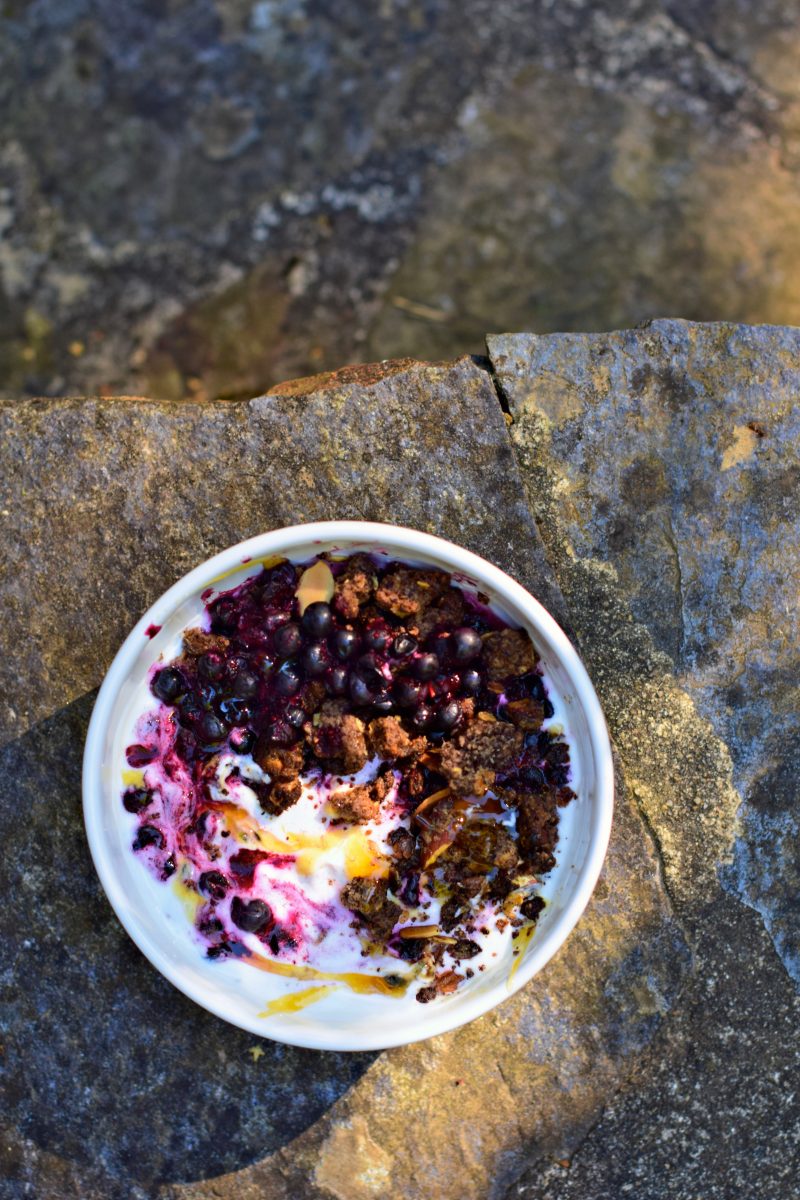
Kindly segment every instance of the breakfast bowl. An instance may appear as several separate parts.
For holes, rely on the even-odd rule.
[[[414,1042],[455,1029],[490,1010],[529,983],[562,945],[584,911],[603,865],[613,816],[613,771],[610,744],[601,708],[585,669],[567,636],[536,599],[492,563],[435,536],[396,526],[343,520],[284,528],[264,533],[215,555],[173,585],[144,615],[117,653],[97,697],[86,741],[83,770],[84,823],[99,878],[118,917],[138,947],[160,972],[189,998],[245,1031],[307,1048],[363,1052]],[[453,987],[413,987],[414,971],[422,969],[408,952],[393,961],[362,951],[363,965],[358,972],[294,966],[285,946],[263,939],[268,908],[263,901],[225,903],[226,876],[207,861],[199,877],[167,851],[157,857],[158,871],[146,869],[145,857],[153,855],[165,842],[151,824],[142,824],[138,809],[154,799],[144,784],[151,759],[137,742],[144,719],[155,729],[157,718],[146,716],[160,692],[154,682],[177,661],[188,630],[196,629],[220,598],[242,595],[278,563],[289,563],[300,579],[313,576],[309,564],[348,562],[352,556],[367,554],[378,570],[415,568],[421,578],[446,576],[465,601],[487,617],[477,630],[492,627],[524,631],[536,650],[539,694],[546,697],[547,735],[565,748],[560,761],[568,762],[569,788],[562,788],[557,816],[557,843],[535,885],[535,924],[504,917],[502,900],[494,902],[496,927],[478,942],[450,937],[434,924],[408,924],[393,945],[407,951],[410,940],[436,929],[427,942],[439,963],[449,963],[445,955],[467,945],[473,964],[451,963],[439,972]],[[354,831],[344,818],[324,824],[325,835],[305,840],[304,876],[307,887],[334,883],[330,863],[318,847],[335,843],[335,852],[363,863],[365,844],[375,850],[359,828]],[[291,861],[293,871],[301,857],[297,849],[301,835],[278,818],[271,834],[249,817],[242,837],[263,845],[294,847],[294,853],[271,856],[278,863]],[[222,921],[206,916],[201,922],[198,905],[215,906],[215,897],[243,932],[232,943],[223,933],[198,941],[197,929],[222,929]],[[343,922],[316,941],[332,945],[359,922]],[[248,948],[261,929],[262,941],[273,949],[262,956]],[[328,810],[317,795],[307,820],[318,820],[314,813]],[[250,795],[238,767],[228,777]],[[318,897],[313,903],[319,911],[335,911]],[[231,810],[232,805],[211,802],[216,811]],[[430,740],[435,754],[444,734]],[[254,852],[237,850],[236,861]],[[309,718],[308,737],[317,718]]]

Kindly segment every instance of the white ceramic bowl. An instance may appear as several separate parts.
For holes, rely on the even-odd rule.
[[[118,917],[140,949],[168,980],[199,1004],[224,1019],[255,1034],[296,1045],[329,1050],[373,1050],[403,1044],[446,1032],[483,1014],[530,981],[561,946],[585,909],[601,869],[609,838],[613,805],[612,759],[605,722],[591,682],[569,639],[542,606],[508,575],[476,555],[436,537],[401,527],[350,521],[336,521],[285,528],[254,537],[211,558],[176,583],[145,613],[117,654],[99,692],[87,736],[83,775],[84,813],[89,843],[98,874]],[[513,624],[527,627],[541,657],[558,715],[567,726],[577,798],[562,811],[556,868],[546,877],[542,893],[547,901],[532,941],[510,981],[511,953],[451,995],[422,1006],[411,988],[404,997],[362,996],[340,987],[310,1007],[293,1014],[259,1016],[268,1001],[285,992],[284,980],[255,971],[232,959],[211,962],[205,958],[176,895],[152,876],[130,848],[132,819],[120,803],[121,775],[134,718],[147,704],[147,672],[160,653],[170,656],[177,651],[181,632],[203,609],[201,594],[213,586],[215,591],[228,589],[260,569],[259,559],[278,554],[299,562],[334,549],[350,552],[365,550],[416,565],[434,565],[449,571],[465,590],[486,592],[494,609]]]

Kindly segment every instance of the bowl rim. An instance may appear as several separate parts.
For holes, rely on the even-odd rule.
[[[82,781],[84,822],[91,855],[105,894],[125,930],[152,965],[183,994],[218,1017],[257,1036],[307,1048],[334,1051],[369,1051],[409,1044],[456,1029],[491,1010],[526,985],[560,949],[584,912],[603,866],[611,831],[614,800],[614,777],[611,747],[604,715],[588,673],[569,638],[542,604],[506,572],[478,555],[436,535],[398,525],[352,520],[333,520],[298,524],[260,533],[215,554],[181,577],[149,607],[122,643],[101,684],[88,727],[83,760]],[[583,864],[572,881],[568,900],[546,931],[530,945],[510,984],[504,975],[479,995],[464,994],[462,1002],[438,1012],[426,1005],[424,1030],[399,1028],[395,1036],[370,1037],[369,1028],[325,1033],[276,1022],[266,1028],[233,1016],[198,984],[186,979],[165,950],[141,934],[105,848],[102,826],[103,791],[101,773],[104,745],[115,700],[140,650],[145,632],[151,625],[163,625],[176,607],[219,577],[247,565],[243,560],[291,552],[295,545],[317,542],[371,543],[413,558],[415,550],[441,560],[444,568],[474,577],[523,611],[534,630],[544,632],[569,680],[586,720],[596,776],[593,829]]]

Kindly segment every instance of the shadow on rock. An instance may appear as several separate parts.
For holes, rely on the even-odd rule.
[[[250,1052],[258,1039],[230,1026],[190,1002],[158,975],[125,934],[102,893],[85,840],[81,808],[81,762],[86,731],[95,693],[80,698],[2,750],[0,757],[2,862],[0,880],[4,901],[0,914],[0,972],[3,1000],[3,1108],[5,1120],[44,1151],[105,1173],[113,1180],[151,1189],[161,1183],[204,1179],[254,1163],[300,1134],[362,1076],[376,1054],[337,1055],[260,1042],[263,1055],[254,1062]]]

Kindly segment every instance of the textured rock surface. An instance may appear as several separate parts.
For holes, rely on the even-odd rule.
[[[1,768],[0,975],[4,1001],[1,1196],[92,1200],[209,1197],[408,1197],[475,1200],[504,1191],[540,1155],[569,1153],[628,1075],[675,1002],[691,966],[686,937],[661,883],[659,862],[624,779],[606,872],[581,927],[538,981],[488,1017],[445,1038],[385,1054],[345,1057],[290,1050],[241,1034],[197,1009],[166,985],[133,948],[102,897],[86,850],[80,815],[80,758],[93,692],[121,638],[146,605],[177,576],[216,549],[264,528],[297,520],[347,515],[391,520],[434,530],[471,546],[512,571],[559,613],[563,606],[524,500],[504,418],[488,373],[468,359],[446,367],[396,363],[293,383],[251,402],[204,406],[131,400],[34,402],[2,409],[6,579],[2,600],[13,660],[4,659],[5,743]]]
[[[797,183],[800,166],[797,1],[587,0],[340,0],[334,7],[315,0],[132,0],[33,4],[7,0],[0,14],[0,386],[4,394],[255,395],[276,380],[351,361],[408,353],[431,358],[480,351],[485,328],[590,329],[633,323],[664,312],[744,320],[800,321]]]
[[[799,1065],[796,895],[800,847],[795,769],[800,674],[797,599],[800,584],[797,397],[800,380],[800,334],[797,330],[660,321],[640,330],[586,337],[513,335],[489,338],[491,360],[513,418],[511,431],[532,508],[619,748],[623,772],[657,840],[671,895],[689,933],[696,965],[680,1005],[638,1068],[636,1084],[616,1099],[568,1169],[539,1164],[510,1195],[589,1198],[625,1195],[775,1196],[796,1177],[800,1158],[797,1099],[787,1082]],[[770,1148],[762,1169],[753,1172],[753,1155],[761,1144]]]
[[[315,519],[346,517],[395,521],[446,535],[491,558],[503,559],[511,570],[558,610],[559,600],[549,585],[538,538],[524,502],[502,415],[487,373],[466,358],[453,368],[396,363],[382,370],[351,371],[330,381],[301,381],[274,395],[232,405],[157,404],[147,400],[34,402],[1,406],[6,628],[19,656],[0,665],[3,731],[14,734],[96,685],[130,627],[166,586],[212,553],[264,529]]]

